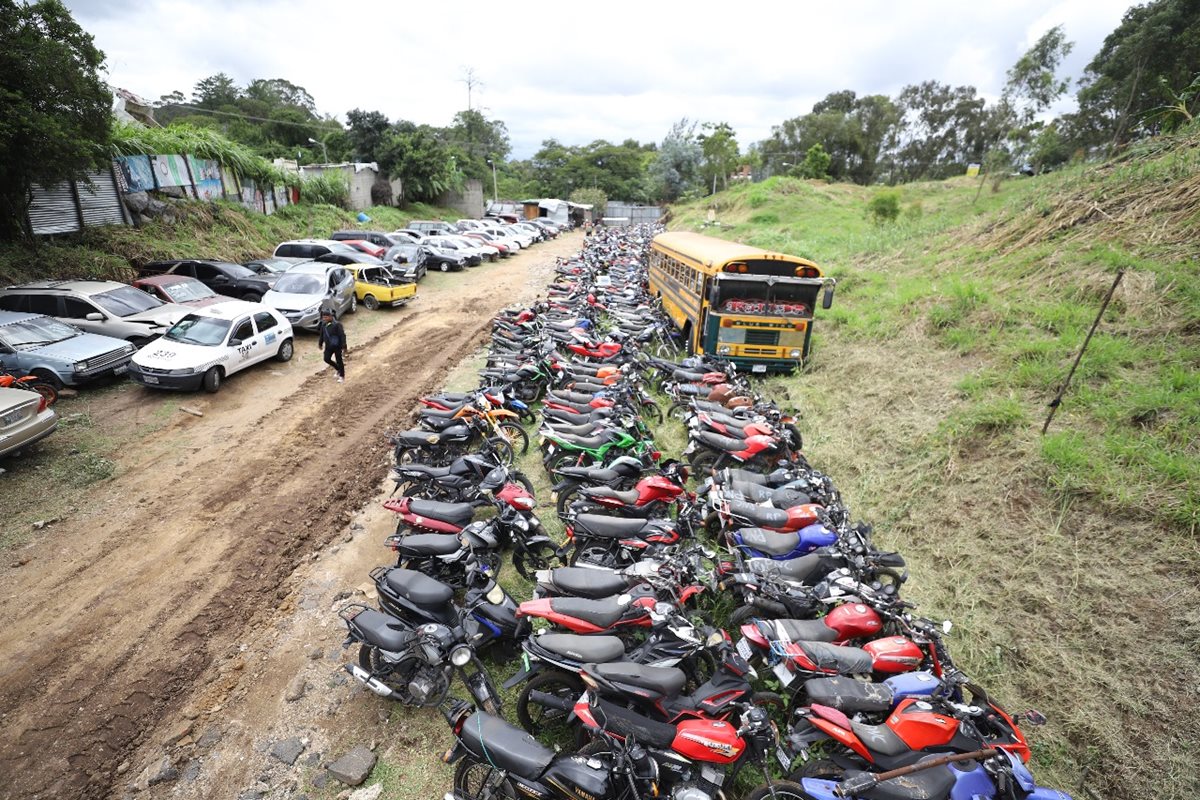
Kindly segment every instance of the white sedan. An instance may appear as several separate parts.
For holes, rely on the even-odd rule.
[[[209,392],[216,392],[225,378],[233,373],[272,357],[279,361],[290,361],[294,351],[292,326],[280,312],[259,303],[231,300],[194,310],[169,329],[164,335],[137,353],[129,365],[129,376],[134,381],[153,388],[190,391],[202,388]]]

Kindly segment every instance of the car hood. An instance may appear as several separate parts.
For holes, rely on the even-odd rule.
[[[261,303],[282,311],[302,311],[320,303],[325,299],[323,295],[288,293],[283,293],[272,290],[264,294]]]
[[[141,367],[149,367],[161,369],[198,368],[206,368],[223,360],[229,352],[224,346],[205,346],[190,344],[163,339],[159,339],[137,352],[133,359],[133,363]]]
[[[115,350],[123,350],[127,348],[132,353],[134,348],[126,342],[117,338],[96,334],[86,333],[65,340],[23,351],[30,354],[35,354],[39,356],[73,362],[84,360],[109,353]]]
[[[191,311],[188,307],[175,304],[165,304],[160,307],[133,314],[122,318],[125,322],[150,322],[164,327],[168,327],[176,323]]]

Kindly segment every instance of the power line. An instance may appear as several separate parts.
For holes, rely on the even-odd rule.
[[[331,119],[316,120],[306,123],[302,123],[276,119],[264,118],[246,114],[213,110],[190,104],[172,102],[156,107],[161,108],[176,107],[190,109],[204,113],[270,123],[306,128],[318,127],[322,124],[333,122],[341,128],[341,123]]]

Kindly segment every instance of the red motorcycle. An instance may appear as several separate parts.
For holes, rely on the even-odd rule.
[[[672,505],[688,494],[685,487],[688,476],[687,468],[674,461],[668,461],[663,465],[661,473],[641,478],[633,488],[623,491],[607,486],[580,486],[576,491],[577,499],[570,504],[569,515],[601,513],[627,517],[645,518],[667,516]]]
[[[789,455],[780,439],[772,435],[759,434],[736,438],[709,431],[692,431],[690,440],[683,453],[694,469],[703,472],[733,466],[744,465],[761,468],[768,471],[775,468],[780,459]]]
[[[593,599],[570,597],[552,597],[526,601],[520,604],[516,614],[518,618],[528,617],[545,619],[555,625],[575,633],[592,634],[605,632],[618,634],[632,628],[649,628],[655,623],[655,616],[662,616],[655,611],[658,601],[652,596],[633,597],[626,594],[607,598]]]

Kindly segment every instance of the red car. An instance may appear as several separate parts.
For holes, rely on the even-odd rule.
[[[196,307],[203,307],[226,301],[228,297],[218,294],[195,278],[171,274],[164,274],[136,279],[132,285],[168,303],[173,303]]]
[[[484,244],[499,249],[501,257],[506,257],[512,254],[510,251],[509,246],[502,243],[486,232],[480,231],[469,230],[463,232],[459,235],[474,239]]]
[[[382,259],[387,249],[381,246],[377,245],[365,240],[343,240],[342,243],[350,246],[373,257]]]

